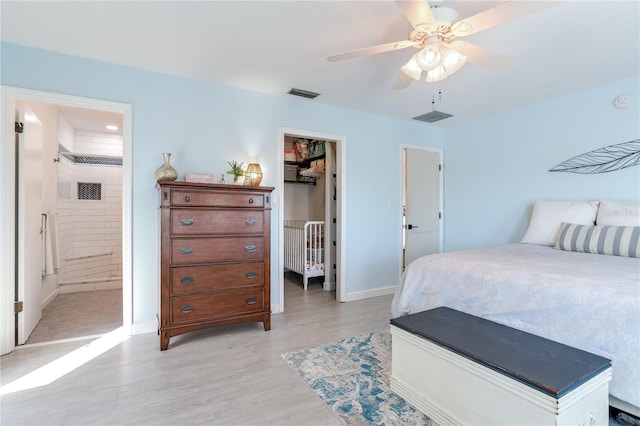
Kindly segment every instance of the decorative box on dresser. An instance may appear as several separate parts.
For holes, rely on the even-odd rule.
[[[157,186],[160,191],[161,237],[160,316],[159,320],[160,350],[167,350],[171,337],[208,327],[244,322],[263,322],[265,331],[270,330],[270,239],[271,187],[256,187],[240,185],[207,184],[170,181],[159,181]]]

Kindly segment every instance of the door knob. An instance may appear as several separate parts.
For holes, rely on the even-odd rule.
[[[407,229],[411,230],[412,229],[417,228],[420,226],[409,224],[407,225]]]

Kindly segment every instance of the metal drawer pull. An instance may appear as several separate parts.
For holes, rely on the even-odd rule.
[[[192,284],[194,281],[193,277],[189,276],[188,276],[181,277],[181,281],[180,279],[181,284]]]
[[[187,305],[182,305],[180,309],[182,313],[189,313],[193,311],[193,306],[189,304],[185,304]]]
[[[254,245],[246,245],[245,247],[245,251],[248,252],[252,252],[256,251],[256,248],[258,248]]]
[[[255,272],[247,272],[245,275],[247,279],[253,279],[257,277],[257,273]]]
[[[250,198],[249,200],[249,204],[253,204],[254,202],[253,198]]]
[[[257,222],[257,220],[255,219],[246,219],[245,221],[246,225],[251,226],[255,225]]]
[[[180,249],[180,253],[183,254],[191,254],[193,251],[194,250],[190,247],[184,247]]]
[[[257,299],[255,296],[253,296],[245,299],[245,301],[247,305],[251,305],[256,303]]]
[[[185,226],[189,226],[194,224],[195,220],[191,218],[184,218],[180,220],[181,224]]]
[[[185,202],[190,202],[191,200],[190,196],[188,195],[186,195],[185,198]]]

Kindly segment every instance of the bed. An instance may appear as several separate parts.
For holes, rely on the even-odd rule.
[[[284,267],[301,275],[303,282],[304,290],[307,290],[309,278],[323,276],[325,275],[324,258],[324,221],[287,220],[284,224]]]
[[[542,244],[519,244],[435,254],[419,258],[407,266],[392,302],[392,318],[441,306],[445,306],[500,323],[609,358],[613,365],[613,377],[609,389],[611,405],[638,416],[640,412],[640,272],[640,258],[565,250]]]

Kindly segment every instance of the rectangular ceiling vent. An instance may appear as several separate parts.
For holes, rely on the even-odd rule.
[[[430,112],[413,118],[413,119],[429,123],[433,123],[453,116],[454,115],[438,111],[432,111]]]
[[[291,88],[287,93],[291,95],[302,97],[310,99],[314,99],[321,94],[305,90],[295,88]]]

